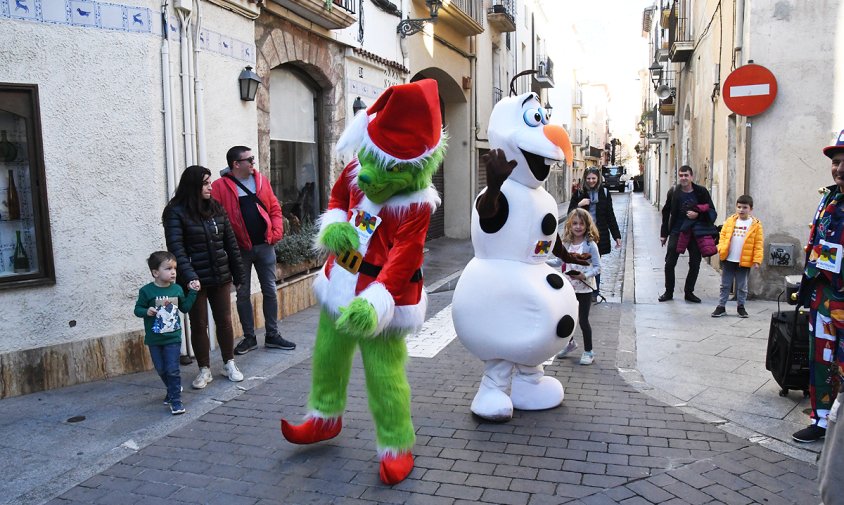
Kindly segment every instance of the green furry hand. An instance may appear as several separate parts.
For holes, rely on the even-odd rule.
[[[336,323],[337,330],[356,338],[369,338],[373,337],[378,323],[378,318],[375,309],[369,301],[361,298],[354,298],[348,306],[338,308],[341,314]]]
[[[356,250],[359,246],[359,237],[353,226],[347,222],[338,222],[327,225],[318,238],[319,243],[331,252],[336,255],[352,250]]]

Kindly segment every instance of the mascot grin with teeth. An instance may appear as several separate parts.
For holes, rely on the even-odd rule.
[[[337,151],[355,153],[357,158],[347,165],[332,188],[327,211],[321,217],[317,246],[329,254],[324,268],[313,287],[322,308],[313,355],[312,386],[308,404],[310,411],[303,423],[296,426],[282,419],[282,435],[291,443],[308,444],[332,438],[340,433],[354,351],[359,346],[363,361],[370,408],[374,420],[380,460],[380,479],[388,485],[403,481],[413,468],[412,447],[416,438],[411,419],[410,390],[405,371],[407,355],[405,336],[423,324],[427,305],[421,270],[424,243],[432,214],[441,201],[431,179],[444,157],[445,143],[436,81],[428,79],[388,88],[366,112],[360,112],[338,141]]]
[[[492,150],[481,158],[486,166],[488,185],[477,198],[472,213],[472,239],[475,255],[464,270],[454,292],[452,314],[457,336],[466,348],[484,362],[485,368],[479,389],[471,405],[471,411],[480,417],[493,421],[506,421],[513,417],[513,409],[536,410],[556,407],[563,401],[564,389],[558,380],[544,375],[542,364],[562,349],[576,324],[578,304],[571,283],[545,263],[554,254],[568,263],[587,264],[589,255],[574,257],[565,250],[557,234],[557,204],[542,186],[550,171],[550,162],[572,159],[572,148],[567,134],[561,126],[549,125],[549,117],[535,92],[504,98],[495,105],[490,118],[488,134]]]

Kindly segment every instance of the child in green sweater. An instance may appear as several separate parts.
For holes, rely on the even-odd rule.
[[[170,407],[171,414],[176,415],[185,413],[181,398],[181,382],[179,364],[182,329],[179,310],[186,313],[191,309],[196,299],[197,293],[200,288],[198,279],[188,283],[188,295],[184,294],[182,287],[176,284],[177,268],[177,259],[172,253],[165,251],[156,251],[149,256],[147,262],[154,280],[140,289],[134,311],[135,315],[144,318],[145,334],[144,343],[148,346],[153,363],[168,391],[163,402]]]

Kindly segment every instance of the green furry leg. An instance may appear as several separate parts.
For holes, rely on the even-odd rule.
[[[389,336],[379,336],[373,339],[359,340],[365,372],[369,405],[376,427],[376,435],[379,448],[410,449],[415,441],[415,431],[411,420],[410,401],[410,387],[406,377],[405,366],[407,358],[407,350],[403,334]]]
[[[312,362],[312,386],[308,403],[308,407],[330,417],[340,416],[344,412],[347,396],[347,387],[349,380],[356,340],[341,334],[336,330],[334,318],[323,310],[320,315]]]

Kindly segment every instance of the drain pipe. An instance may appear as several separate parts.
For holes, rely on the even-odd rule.
[[[181,24],[180,43],[181,55],[180,62],[181,73],[183,134],[183,138],[185,161],[185,166],[190,166],[195,164],[195,149],[193,141],[192,108],[190,84],[190,53],[188,44],[190,29],[189,21],[190,23],[191,14],[183,9],[177,8],[176,10]]]
[[[202,16],[201,7],[201,2],[198,0],[195,2],[196,8],[196,24],[194,36],[192,41],[193,47],[193,65],[195,114],[195,125],[197,156],[197,164],[207,167],[207,152],[205,138],[204,97],[204,85],[199,76],[198,60],[201,49],[201,45],[199,39],[201,31]]]
[[[476,49],[477,45],[477,35],[470,37],[470,53],[476,56],[470,59],[470,74],[472,99],[470,103],[470,126],[475,134],[469,138],[471,143],[470,150],[470,163],[469,180],[470,212],[478,191],[477,181],[479,166],[479,160],[477,147],[478,129],[478,118],[477,65]]]
[[[716,119],[717,105],[720,88],[720,64],[715,64],[714,71],[714,83],[711,97],[712,105],[711,132],[710,146],[709,187],[709,191],[711,196],[714,178],[714,153],[715,135]]]
[[[172,120],[171,78],[170,67],[169,44],[169,23],[167,18],[168,4],[165,0],[161,6],[162,29],[161,57],[162,71],[163,112],[164,128],[165,153],[167,184],[167,196],[168,200],[175,193],[176,183],[176,169],[174,151]]]

